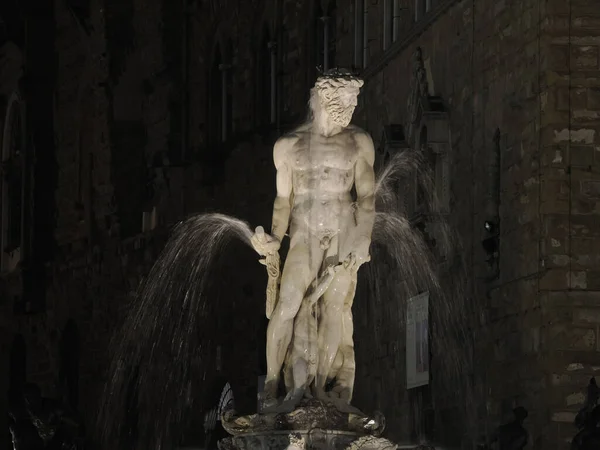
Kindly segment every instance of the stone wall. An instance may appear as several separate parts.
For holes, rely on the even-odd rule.
[[[544,324],[542,338],[545,360],[546,383],[553,393],[548,399],[548,413],[551,423],[550,434],[557,444],[554,448],[565,448],[571,433],[570,424],[583,401],[581,385],[598,372],[599,348],[597,344],[599,291],[597,250],[600,242],[600,231],[598,227],[598,163],[600,113],[598,95],[600,91],[599,72],[600,17],[597,10],[586,2],[573,0],[564,2],[546,2],[542,38],[548,52],[545,62],[546,71],[542,80],[543,118],[540,135],[541,165],[540,169],[542,238],[540,247],[541,259],[545,273],[540,283],[540,306]]]
[[[463,323],[474,335],[474,365],[466,354],[461,373],[466,385],[460,388],[464,399],[457,401],[470,403],[465,411],[445,401],[439,381],[451,367],[438,366],[433,383],[435,435],[459,442],[461,437],[447,433],[458,423],[448,421],[449,417],[457,418],[464,433],[475,434],[507,418],[512,407],[521,404],[531,410],[530,422],[538,424],[541,405],[538,395],[544,377],[537,362],[534,336],[539,336],[540,312],[534,308],[537,296],[539,218],[538,213],[539,183],[536,170],[540,108],[541,102],[537,87],[542,56],[538,47],[539,31],[536,21],[540,10],[537,2],[493,2],[478,4],[463,2],[438,2],[428,14],[439,16],[428,25],[417,24],[405,31],[404,38],[392,48],[393,56],[382,55],[377,35],[373,37],[368,77],[360,120],[377,141],[385,124],[405,123],[412,70],[412,56],[418,46],[422,49],[431,94],[441,96],[449,113],[451,154],[451,205],[448,221],[459,237],[461,257],[469,275],[463,296],[470,297],[484,319],[484,327],[479,329],[479,323]],[[382,312],[382,327],[392,327],[393,332],[385,332],[386,345],[379,346],[383,352],[360,362],[359,375],[365,380],[380,379],[379,395],[364,400],[372,408],[381,408],[392,418],[391,432],[398,438],[407,438],[411,431],[402,415],[420,413],[408,408],[403,376],[404,358],[404,299],[399,299],[398,304]],[[481,243],[485,237],[487,186],[496,130],[500,130],[501,176],[499,278],[486,283],[489,271]],[[451,298],[450,313],[460,316],[468,303],[462,298]],[[373,21],[383,20],[381,7],[368,10],[380,16]],[[433,346],[453,346],[451,342],[433,342]],[[432,303],[431,308],[442,308]]]
[[[366,83],[355,118],[380,145],[384,125],[406,123],[415,50],[421,48],[430,92],[442,99],[450,119],[450,210],[447,220],[457,240],[458,265],[443,269],[443,289],[458,291],[443,305],[430,304],[447,312],[466,335],[465,341],[433,342],[432,387],[405,391],[405,299],[397,296],[373,305],[364,294],[356,299],[357,405],[367,411],[381,408],[388,420],[388,437],[402,441],[416,432],[411,416],[425,418],[433,406],[433,435],[456,445],[509,419],[513,406],[524,405],[530,413],[531,448],[565,448],[574,431],[571,422],[582,401],[585,386],[598,367],[599,299],[598,160],[600,111],[599,14],[583,0],[434,1],[432,9],[416,24],[412,2],[403,2],[398,39],[385,53],[382,48],[383,1],[369,1],[368,29],[369,63],[364,71]],[[13,313],[13,293],[24,289],[16,274],[3,275],[0,338],[2,367],[9,367],[11,345],[25,339],[27,380],[40,383],[46,395],[56,395],[60,384],[61,336],[68,323],[74,323],[79,337],[79,405],[90,428],[94,422],[109,357],[108,339],[120,323],[134,291],[163,246],[170,226],[192,212],[219,211],[269,228],[274,189],[271,150],[275,137],[304,118],[309,88],[315,76],[315,1],[186,2],[127,0],[93,0],[87,11],[58,0],[44,23],[54,43],[54,54],[39,42],[29,67],[55,68],[54,79],[37,85],[30,128],[37,156],[34,216],[37,221],[34,247],[45,271],[44,306],[36,314]],[[206,400],[200,408],[210,408],[225,379],[231,383],[239,410],[254,409],[257,377],[264,373],[264,271],[249,248],[235,245],[227,250],[219,267],[214,300],[220,305],[214,333],[223,358],[205,380]],[[209,93],[216,85],[209,75],[216,47],[231,51],[232,131],[224,144],[209,144]],[[257,94],[261,71],[258,58],[264,28],[277,43],[278,109],[274,125],[257,128],[262,99]],[[499,257],[497,272],[489,266],[481,244],[490,215],[490,166],[498,148],[500,152]],[[337,0],[337,64],[350,66],[354,58],[354,1],[343,7]],[[9,370],[0,370],[0,390],[7,390]],[[445,355],[458,350],[462,359],[451,367]],[[453,385],[443,377],[451,371],[458,373]],[[456,288],[456,279],[466,273],[464,286]],[[155,210],[156,221],[141,221]],[[39,24],[40,18],[33,13],[26,19]],[[0,416],[7,406],[4,397],[0,403]]]

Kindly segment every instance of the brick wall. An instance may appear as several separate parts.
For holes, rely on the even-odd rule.
[[[597,345],[599,292],[598,274],[599,262],[595,252],[600,242],[600,231],[598,227],[598,157],[600,106],[597,101],[599,66],[600,16],[594,7],[586,2],[579,1],[553,2],[546,2],[542,27],[543,44],[547,50],[545,62],[546,71],[542,80],[543,118],[541,125],[541,157],[540,180],[542,187],[541,221],[542,228],[540,249],[545,275],[540,285],[540,305],[544,319],[542,339],[546,364],[546,383],[553,393],[548,401],[549,433],[556,444],[547,448],[565,448],[572,432],[572,419],[583,402],[581,385],[596,373],[599,357]]]

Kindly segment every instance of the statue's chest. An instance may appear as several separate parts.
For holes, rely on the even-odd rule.
[[[304,170],[317,171],[325,169],[351,170],[356,163],[357,153],[355,145],[345,140],[333,140],[329,142],[319,142],[303,143],[295,148],[292,157],[292,165],[295,170],[304,171]]]

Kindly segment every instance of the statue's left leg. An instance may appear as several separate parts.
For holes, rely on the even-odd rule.
[[[321,312],[318,335],[318,361],[316,383],[316,389],[317,395],[321,396],[324,392],[328,378],[331,378],[333,364],[339,349],[342,342],[343,330],[343,322],[342,317],[346,298],[352,282],[352,276],[350,272],[346,270],[340,270],[336,275],[328,289],[324,294],[320,310]]]

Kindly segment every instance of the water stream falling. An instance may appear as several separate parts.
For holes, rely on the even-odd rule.
[[[218,301],[209,297],[208,290],[214,265],[229,243],[238,240],[248,244],[253,232],[248,224],[235,218],[219,214],[203,214],[189,218],[176,226],[165,248],[141,286],[123,327],[113,340],[113,360],[97,426],[106,449],[171,449],[176,443],[187,413],[195,402],[192,385],[195,380],[203,379],[214,358],[211,323]],[[432,252],[422,234],[407,218],[407,211],[400,200],[403,195],[401,184],[417,172],[429,211],[436,201],[430,176],[413,152],[405,152],[392,159],[378,175],[376,188],[378,212],[373,233],[372,261],[360,270],[359,295],[366,296],[360,301],[373,310],[385,311],[386,307],[398,308],[402,318],[406,308],[406,300],[417,293],[429,290],[432,319],[432,341],[443,345],[433,344],[433,358],[440,362],[435,365],[444,371],[438,382],[450,389],[466,403],[472,393],[466,373],[471,363],[471,345],[468,338],[474,309],[464,292],[464,271],[460,249],[443,216],[430,214],[435,224],[436,244]],[[383,344],[382,327],[381,323],[368,325],[374,336],[369,341],[375,346]],[[440,283],[440,261],[451,267],[449,282]],[[357,347],[357,362],[364,358]],[[416,439],[423,440],[425,436],[417,431]],[[403,324],[398,324],[398,330],[403,330]],[[403,359],[404,353],[394,356]],[[397,339],[404,338],[400,331]]]
[[[208,297],[211,269],[230,242],[237,239],[249,244],[252,232],[246,222],[220,214],[205,214],[191,217],[176,226],[167,244],[143,283],[122,328],[113,341],[113,360],[99,418],[99,428],[105,449],[169,449],[177,439],[185,414],[193,404],[192,384],[195,379],[202,379],[207,366],[212,357],[211,322],[214,316],[217,300]]]
[[[465,434],[474,439],[478,430],[467,428],[477,423],[476,416],[477,397],[474,392],[473,373],[473,330],[477,328],[481,309],[468,291],[465,254],[460,241],[448,222],[448,217],[440,210],[431,168],[416,152],[403,152],[392,158],[381,170],[377,182],[377,216],[373,233],[372,262],[361,270],[359,284],[361,300],[355,303],[366,307],[372,313],[365,315],[367,323],[362,325],[375,335],[366,346],[357,341],[357,361],[386,353],[378,348],[397,338],[401,342],[405,339],[407,299],[423,292],[429,291],[431,374],[430,400],[425,400],[420,393],[411,399],[415,440],[420,443],[429,442],[431,430],[427,430],[424,407],[432,408],[436,423],[445,423],[448,429],[448,418],[439,415],[443,407],[457,405],[454,418]],[[387,360],[394,359],[393,365],[401,367],[405,365],[405,354],[401,344],[388,353]],[[415,212],[408,194],[418,196],[420,215]],[[381,406],[386,410],[393,409],[393,403],[384,404],[391,397],[383,393]],[[389,318],[400,319],[401,323],[389,324]],[[385,372],[389,367],[377,366],[380,372]],[[396,383],[404,384],[406,379],[398,379]],[[397,402],[398,398],[391,398],[390,402]],[[396,330],[396,334],[390,335],[390,330]],[[437,435],[443,430],[436,428]],[[356,316],[364,311],[359,309]]]

